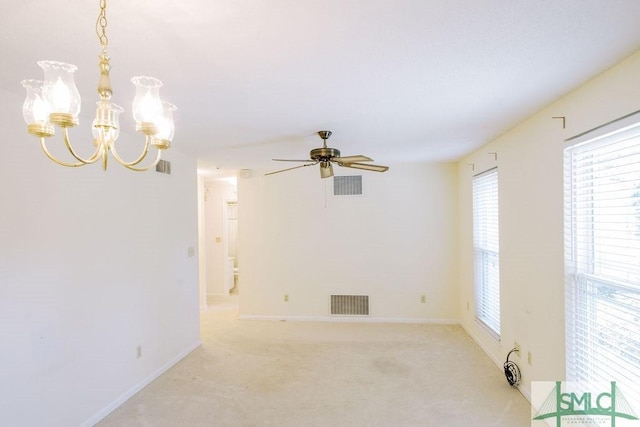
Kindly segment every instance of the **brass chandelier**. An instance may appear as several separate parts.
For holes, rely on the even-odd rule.
[[[106,0],[100,0],[100,12],[96,24],[96,31],[102,50],[99,56],[100,79],[98,85],[98,92],[100,99],[97,103],[97,110],[92,129],[95,150],[91,156],[84,158],[77,154],[69,139],[68,128],[77,126],[81,102],[79,93],[75,85],[73,73],[78,69],[73,65],[55,61],[41,61],[37,63],[44,71],[44,81],[34,80],[23,80],[22,85],[27,89],[27,96],[23,106],[23,116],[27,124],[28,133],[39,138],[42,149],[51,160],[60,165],[70,167],[80,167],[102,160],[103,170],[107,169],[109,151],[118,163],[133,171],[144,171],[153,167],[160,161],[162,152],[170,147],[174,134],[173,111],[177,110],[173,104],[160,100],[159,89],[162,85],[161,81],[153,77],[137,76],[131,79],[136,89],[132,110],[136,125],[136,131],[142,133],[145,138],[144,149],[134,161],[124,161],[116,150],[115,144],[119,134],[119,114],[124,111],[122,107],[110,102],[112,92],[109,74],[110,66],[107,53],[108,39],[106,33],[107,22],[106,11]],[[65,145],[74,160],[70,162],[59,160],[47,148],[46,139],[54,136],[56,127],[60,128]],[[157,152],[155,160],[146,166],[140,166],[153,146]]]

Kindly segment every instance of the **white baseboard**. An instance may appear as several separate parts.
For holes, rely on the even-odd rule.
[[[462,325],[464,330],[492,361],[501,369],[503,368],[503,364],[504,362],[495,358],[483,342],[469,329]],[[531,404],[531,399],[530,390],[526,388],[521,385],[517,385],[517,389]]]
[[[532,403],[532,399],[531,397],[530,390],[524,387],[520,386],[517,387],[520,392],[529,402],[530,403]]]
[[[182,352],[159,368],[146,378],[124,393],[111,403],[99,411],[83,423],[82,422],[81,427],[92,427],[145,387],[197,348],[202,344],[200,340],[188,347]]]
[[[229,297],[229,293],[210,293],[212,294],[207,294],[207,298],[222,298]]]
[[[343,323],[347,322],[358,323],[398,323],[421,324],[432,324],[455,325],[461,324],[458,319],[442,319],[420,318],[390,318],[359,316],[285,316],[263,315],[239,315],[239,320],[259,320],[282,321],[300,321],[323,322],[332,322]]]
[[[503,367],[503,361],[499,360],[494,356],[492,351],[485,345],[483,341],[478,338],[475,332],[466,327],[463,323],[462,326],[465,331],[472,339],[484,352],[498,367]]]

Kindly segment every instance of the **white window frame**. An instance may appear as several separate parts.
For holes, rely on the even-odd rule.
[[[623,386],[628,397],[640,398],[640,390],[635,390],[640,382],[640,227],[640,184],[640,113],[635,113],[567,140],[564,156],[565,283],[566,325],[566,367],[568,380],[594,383],[616,381]]]
[[[473,235],[474,257],[474,280],[475,310],[476,320],[490,332],[499,341],[501,332],[500,293],[499,242],[498,176],[498,168],[493,168],[474,176],[472,185],[473,203]]]

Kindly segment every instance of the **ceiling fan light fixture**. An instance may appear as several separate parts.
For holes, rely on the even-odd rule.
[[[333,171],[333,167],[329,161],[322,161],[320,165],[320,170],[321,178],[328,178],[333,176],[334,175]]]

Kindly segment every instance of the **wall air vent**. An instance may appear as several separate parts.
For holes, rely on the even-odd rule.
[[[334,176],[333,186],[334,190],[334,195],[362,195],[362,175],[352,175],[350,176]]]
[[[331,295],[330,304],[331,302],[331,315],[344,315],[367,316],[369,315],[369,295]]]
[[[161,173],[170,174],[171,174],[171,163],[168,161],[164,160],[160,160],[156,165],[156,171]]]

